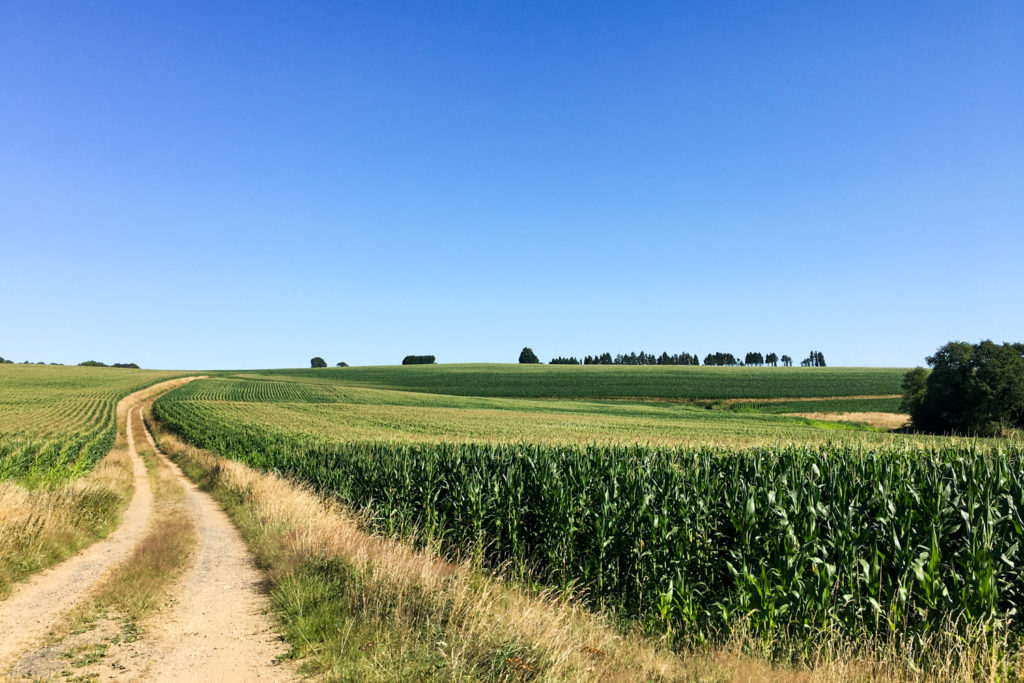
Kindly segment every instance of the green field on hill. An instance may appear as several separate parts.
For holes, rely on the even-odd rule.
[[[176,401],[190,403],[191,419],[220,424],[268,425],[317,440],[423,443],[451,442],[577,444],[725,445],[744,446],[773,443],[825,443],[839,440],[876,443],[906,441],[912,437],[797,418],[663,401],[504,398],[488,396],[480,397],[376,389],[348,384],[341,373],[312,376],[271,374],[222,377],[196,381],[173,392]],[[807,402],[823,411],[831,400]]]
[[[721,399],[741,398],[791,398],[894,395],[899,393],[905,368],[818,368],[666,366],[589,366],[501,364],[441,364],[436,365],[385,366],[259,371],[260,374],[282,378],[327,380],[374,388],[468,396],[540,398]]]
[[[121,398],[135,391],[181,373],[132,369],[23,365],[0,364],[0,479],[15,479],[29,485],[56,482],[77,476],[91,468],[113,445],[116,428],[116,405]]]

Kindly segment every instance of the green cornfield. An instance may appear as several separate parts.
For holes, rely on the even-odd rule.
[[[901,444],[782,445],[739,449],[648,446],[357,442],[290,431],[288,423],[299,403],[283,404],[276,418],[241,422],[201,401],[201,380],[156,401],[155,417],[191,443],[253,466],[299,480],[369,513],[370,524],[380,533],[400,535],[529,581],[576,591],[594,605],[668,633],[680,644],[715,643],[740,626],[770,648],[785,642],[787,658],[825,634],[852,639],[923,638],[938,631],[979,626],[1019,637],[1018,613],[1024,604],[1024,516],[1024,482],[1020,444],[906,441]],[[255,382],[239,389],[249,400],[291,390]]]
[[[116,404],[126,395],[174,375],[170,373],[107,368],[2,365],[0,369],[0,480],[9,479],[31,486],[55,483],[76,477],[87,471],[112,448],[116,434]]]
[[[306,382],[322,380],[385,389],[467,396],[561,398],[702,399],[831,397],[898,394],[905,369],[893,368],[715,367],[699,366],[589,366],[510,364],[445,364],[437,365],[384,366],[262,371],[268,377]]]

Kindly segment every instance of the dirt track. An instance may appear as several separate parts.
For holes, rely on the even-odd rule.
[[[209,495],[201,491],[159,451],[147,429],[146,436],[152,448],[177,474],[179,482],[187,491],[189,509],[196,521],[200,537],[200,547],[195,563],[176,594],[173,605],[147,623],[145,637],[134,645],[131,659],[127,662],[129,678],[134,669],[143,680],[160,681],[200,680],[205,681],[282,681],[295,679],[290,667],[275,664],[273,659],[287,649],[277,637],[266,611],[268,607],[266,598],[260,590],[261,577],[238,532],[225,513]]]
[[[38,574],[17,588],[10,598],[0,603],[0,673],[4,670],[16,654],[42,639],[64,614],[86,596],[91,586],[108,570],[124,561],[147,532],[153,503],[153,496],[145,466],[137,453],[130,428],[128,432],[128,445],[134,473],[134,492],[119,527],[105,539],[97,542],[60,564]],[[134,394],[122,400],[130,404]]]
[[[151,448],[173,473],[186,492],[189,513],[194,519],[199,532],[199,544],[194,561],[164,607],[143,620],[141,639],[113,644],[98,663],[74,671],[76,676],[91,676],[90,680],[202,681],[280,681],[296,679],[292,665],[278,665],[273,660],[286,649],[275,634],[267,613],[267,599],[260,589],[261,578],[236,528],[217,503],[193,484],[157,449],[148,430],[144,432]],[[141,420],[141,411],[129,407],[126,420],[129,452],[135,479],[135,491],[118,529],[104,540],[22,585],[8,600],[0,603],[0,681],[7,672],[16,676],[59,676],[66,663],[61,652],[78,640],[88,640],[90,634],[69,636],[56,645],[46,643],[47,634],[62,623],[65,614],[90,594],[90,590],[105,574],[115,571],[152,529],[153,491],[131,431],[133,421]]]

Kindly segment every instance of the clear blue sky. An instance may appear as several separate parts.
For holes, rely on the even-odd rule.
[[[541,357],[609,351],[776,352],[803,358],[812,347],[838,365],[916,365],[948,339],[1024,341],[1024,2],[570,2],[173,3],[7,2],[0,21],[0,355],[19,361],[134,361],[150,368],[300,367],[313,355],[354,364],[395,363],[408,353],[434,353],[441,362],[514,361],[525,344]]]

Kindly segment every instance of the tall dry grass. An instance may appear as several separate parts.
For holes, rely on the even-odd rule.
[[[123,511],[133,492],[133,468],[125,432],[128,410],[191,379],[185,378],[163,382],[125,397],[117,405],[117,434],[114,447],[89,473],[75,480],[56,486],[29,490],[9,481],[0,481],[0,599],[9,595],[15,583],[35,572],[57,563],[113,531],[119,524]]]

